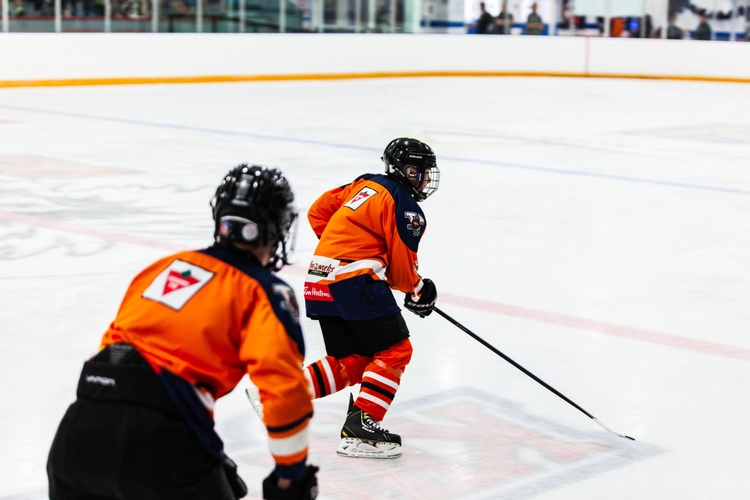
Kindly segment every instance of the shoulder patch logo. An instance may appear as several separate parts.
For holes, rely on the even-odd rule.
[[[410,230],[415,238],[419,237],[422,231],[425,222],[423,217],[419,214],[415,212],[408,211],[403,214],[408,221],[406,228]]]
[[[215,274],[193,264],[176,259],[163,271],[157,276],[143,293],[143,297],[163,304],[175,310],[180,310]]]
[[[369,187],[363,187],[354,197],[347,202],[344,206],[354,210],[358,208],[370,198],[379,192]]]
[[[287,311],[296,322],[299,323],[299,307],[294,292],[289,286],[282,284],[274,284],[272,287],[274,293],[281,297],[281,309]]]

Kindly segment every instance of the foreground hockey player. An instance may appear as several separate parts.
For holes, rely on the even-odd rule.
[[[348,457],[393,458],[401,457],[401,437],[379,426],[397,393],[403,372],[413,355],[409,332],[391,289],[406,293],[404,307],[424,318],[432,312],[437,296],[435,283],[418,275],[417,249],[426,227],[425,216],[418,204],[437,190],[440,178],[435,155],[429,146],[413,138],[399,138],[390,142],[384,152],[385,174],[365,174],[347,185],[327,191],[310,207],[308,217],[313,230],[320,240],[309,267],[304,290],[307,316],[319,321],[328,355],[305,368],[315,398],[324,397],[351,385],[362,384],[356,401],[351,397],[337,453]]]
[[[308,425],[312,412],[311,396],[302,369],[305,349],[297,305],[291,288],[272,273],[288,263],[297,216],[292,189],[280,170],[242,164],[227,172],[212,201],[216,243],[206,249],[181,252],[154,262],[133,279],[115,319],[103,336],[99,353],[84,364],[77,391],[77,400],[70,406],[59,427],[48,458],[49,495],[52,500],[110,499],[129,500],[195,499],[232,500],[248,493],[213,426],[213,402],[234,389],[246,372],[259,390],[270,447],[276,466],[263,483],[264,499],[309,499],[317,497],[317,467],[306,465],[308,446]]]

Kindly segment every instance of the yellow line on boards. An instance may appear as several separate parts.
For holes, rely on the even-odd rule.
[[[750,83],[750,78],[674,75],[663,75],[596,73],[510,71],[403,71],[395,72],[334,73],[257,75],[238,76],[232,75],[200,76],[166,77],[127,77],[52,79],[26,80],[0,80],[0,88],[23,87],[50,87],[73,86],[173,84],[250,82],[263,81],[335,80],[357,79],[396,78],[447,77],[553,77],[586,78],[639,79],[742,83]]]

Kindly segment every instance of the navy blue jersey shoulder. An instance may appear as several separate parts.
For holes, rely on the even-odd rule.
[[[220,260],[242,272],[260,284],[272,305],[276,315],[284,326],[287,333],[297,345],[301,354],[305,356],[305,345],[299,319],[299,307],[293,290],[288,284],[261,265],[257,260],[248,258],[244,256],[229,252],[215,245],[202,250],[201,252]]]
[[[391,195],[395,202],[396,217],[398,233],[402,240],[410,250],[417,252],[419,243],[426,228],[426,218],[421,208],[412,195],[411,189],[398,181],[392,178],[382,174],[364,174],[358,178],[372,181],[382,185]]]

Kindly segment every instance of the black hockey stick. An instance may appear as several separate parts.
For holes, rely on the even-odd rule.
[[[482,344],[496,354],[520,370],[525,374],[559,397],[580,411],[606,430],[620,437],[634,441],[635,439],[629,436],[617,433],[596,418],[577,404],[561,393],[496,348],[452,318],[437,307],[436,306],[433,310],[457,327]]]

